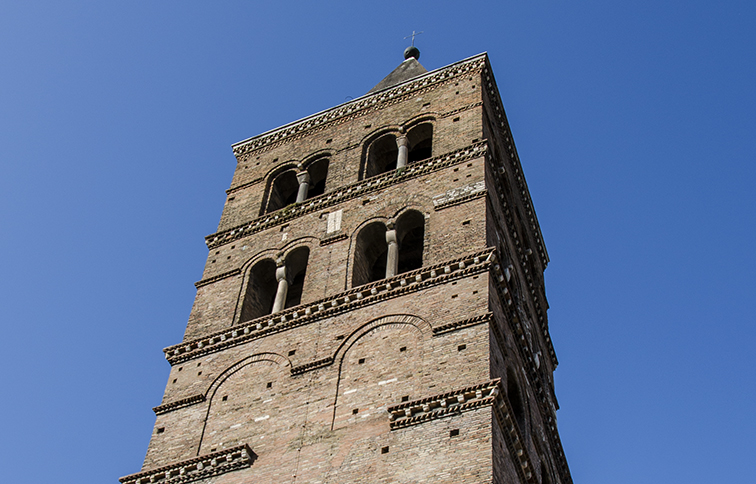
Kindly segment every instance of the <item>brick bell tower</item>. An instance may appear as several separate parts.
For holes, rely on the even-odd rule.
[[[210,252],[182,342],[163,350],[172,368],[141,472],[119,479],[124,484],[167,483],[494,483],[567,484],[572,482],[557,430],[553,372],[558,363],[548,332],[543,274],[548,257],[487,54],[481,54],[429,72],[418,62],[419,51],[411,46],[401,64],[365,96],[232,145],[238,162],[217,232],[205,238]]]

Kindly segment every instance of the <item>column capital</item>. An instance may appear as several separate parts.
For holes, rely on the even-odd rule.
[[[286,281],[286,269],[285,265],[277,268],[275,274],[277,282]]]
[[[396,231],[396,230],[391,229],[393,230],[388,230],[385,235],[386,241],[389,244],[396,244],[398,243]]]

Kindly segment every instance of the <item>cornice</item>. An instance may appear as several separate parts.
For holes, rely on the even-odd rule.
[[[536,318],[539,330],[542,334],[547,346],[548,354],[555,369],[558,365],[558,360],[551,340],[546,318],[546,310],[541,303],[540,299],[535,287],[532,276],[527,268],[527,263],[524,250],[517,232],[515,222],[501,185],[501,181],[494,173],[492,176],[501,210],[505,218],[505,228],[509,233],[509,237],[516,249],[515,254],[518,264],[522,267],[537,317]],[[490,156],[487,158],[495,174],[495,169],[494,161]],[[487,199],[493,203],[496,199],[493,195]],[[494,217],[494,221],[498,224],[496,217]]]
[[[499,394],[493,407],[496,419],[509,451],[510,456],[514,462],[516,470],[522,482],[533,484],[538,484],[534,471],[533,461],[530,457],[518,425],[513,416],[513,412],[507,398]]]
[[[291,368],[290,372],[292,376],[302,374],[309,371],[326,367],[331,365],[335,362],[333,357],[327,357],[325,358]]]
[[[168,403],[154,407],[153,408],[153,412],[157,415],[159,415],[170,412],[177,409],[193,405],[199,403],[204,402],[206,398],[204,394],[197,394],[192,396]]]
[[[493,404],[496,396],[499,392],[500,380],[496,379],[488,382],[456,390],[449,392],[399,404],[387,408],[391,430],[395,430],[460,413]]]
[[[213,283],[226,278],[236,276],[241,274],[241,270],[238,268],[233,270],[223,273],[195,282],[195,287],[199,288],[205,285]]]
[[[488,248],[481,251],[435,265],[422,268],[368,284],[310,303],[296,306],[280,312],[251,320],[211,334],[204,337],[184,342],[164,349],[165,357],[172,365],[181,362],[230,347],[271,334],[287,330],[347,311],[434,286],[453,280],[486,271],[495,258],[494,249]]]
[[[263,177],[259,177],[257,178],[247,182],[228,189],[226,191],[227,195],[229,195],[235,192],[243,189],[257,184],[263,181],[264,179]]]
[[[558,470],[566,483],[571,481],[569,469],[556,425],[556,419],[555,408],[549,400],[542,377],[535,363],[534,355],[527,342],[526,336],[514,303],[507,279],[498,263],[494,262],[492,268],[494,275],[494,284],[500,299],[506,303],[503,307],[505,314],[505,321],[509,324],[511,332],[515,337],[515,343],[532,386],[537,400],[539,412],[544,423],[551,448],[557,459]],[[504,338],[499,329],[497,324],[490,324],[497,343],[503,352],[503,344]]]
[[[434,210],[437,211],[453,206],[461,204],[471,200],[483,197],[487,194],[487,190],[485,186],[485,181],[481,179],[481,181],[471,184],[449,190],[443,194],[432,197],[432,202],[434,206]]]
[[[278,225],[311,212],[317,211],[386,187],[482,156],[487,153],[487,142],[484,140],[463,148],[436,157],[410,164],[403,171],[392,171],[352,183],[332,191],[307,200],[302,203],[288,206],[277,211],[266,214],[244,224],[209,235],[205,239],[208,248],[212,249],[238,239]]]
[[[527,185],[524,179],[522,168],[514,143],[498,89],[493,74],[487,55],[484,60],[485,66],[482,71],[482,82],[493,107],[496,124],[504,136],[506,143],[505,149],[515,172],[514,176],[528,216],[530,224],[535,236],[538,253],[544,267],[548,265],[549,259],[541,231]]]
[[[441,113],[439,117],[442,118],[446,118],[474,108],[479,107],[483,105],[483,101],[477,101],[479,102],[472,103],[462,107]]]
[[[283,126],[232,145],[233,153],[239,161],[247,154],[267,148],[271,148],[290,141],[299,139],[314,132],[330,127],[384,108],[390,105],[395,104],[420,93],[432,90],[460,76],[481,71],[487,63],[487,55],[483,53],[444,67],[437,69],[388,89],[365,95],[359,98]]]
[[[219,475],[239,469],[248,467],[252,465],[257,456],[246,443],[238,446],[175,463],[155,469],[126,476],[119,479],[122,484],[145,484],[158,482],[162,484],[182,484]]]
[[[488,313],[463,320],[432,328],[434,336],[455,331],[480,324],[489,323],[492,318],[492,313],[488,312]]]
[[[345,233],[339,233],[339,234],[328,236],[320,240],[319,244],[320,246],[324,246],[329,245],[333,243],[348,239],[348,235]]]

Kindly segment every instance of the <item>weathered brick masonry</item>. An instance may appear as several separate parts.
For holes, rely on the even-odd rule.
[[[466,483],[571,483],[571,479],[556,427],[556,401],[552,377],[557,361],[549,336],[542,274],[548,258],[487,56],[482,54],[428,73],[410,56],[375,92],[238,144],[233,147],[238,163],[217,232],[207,237],[209,255],[183,341],[164,350],[171,370],[141,473],[121,478],[122,483],[270,483],[443,482]]]

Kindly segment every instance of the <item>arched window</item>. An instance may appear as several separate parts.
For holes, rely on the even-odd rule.
[[[386,226],[381,222],[375,222],[367,225],[360,231],[356,238],[352,286],[355,287],[385,278],[386,272],[386,263],[388,246],[386,240]]]
[[[288,288],[286,300],[284,308],[292,307],[301,304],[301,298],[303,291],[309,253],[309,248],[305,247],[300,247],[290,252],[286,257],[285,262],[288,284]]]
[[[271,259],[264,259],[253,266],[250,272],[246,290],[243,301],[241,312],[241,321],[248,321],[271,313],[276,293],[277,285],[275,274],[276,268],[275,262]]]
[[[398,150],[396,138],[395,134],[386,134],[373,142],[368,148],[364,178],[368,178],[392,170],[396,169]]]
[[[327,173],[328,175],[329,162],[329,158],[321,158],[309,164],[307,168],[310,178],[308,194],[307,198],[311,198],[322,194],[325,192]]]
[[[433,126],[431,123],[422,123],[410,129],[407,135],[409,146],[408,163],[410,163],[426,159],[432,157],[432,148]]]
[[[424,229],[425,219],[422,213],[414,210],[410,210],[401,215],[396,223],[397,239],[399,247],[398,266],[397,273],[407,272],[422,267],[424,240]]]
[[[269,213],[290,205],[296,201],[299,186],[295,170],[288,170],[276,176],[271,185],[266,211],[264,212]]]

